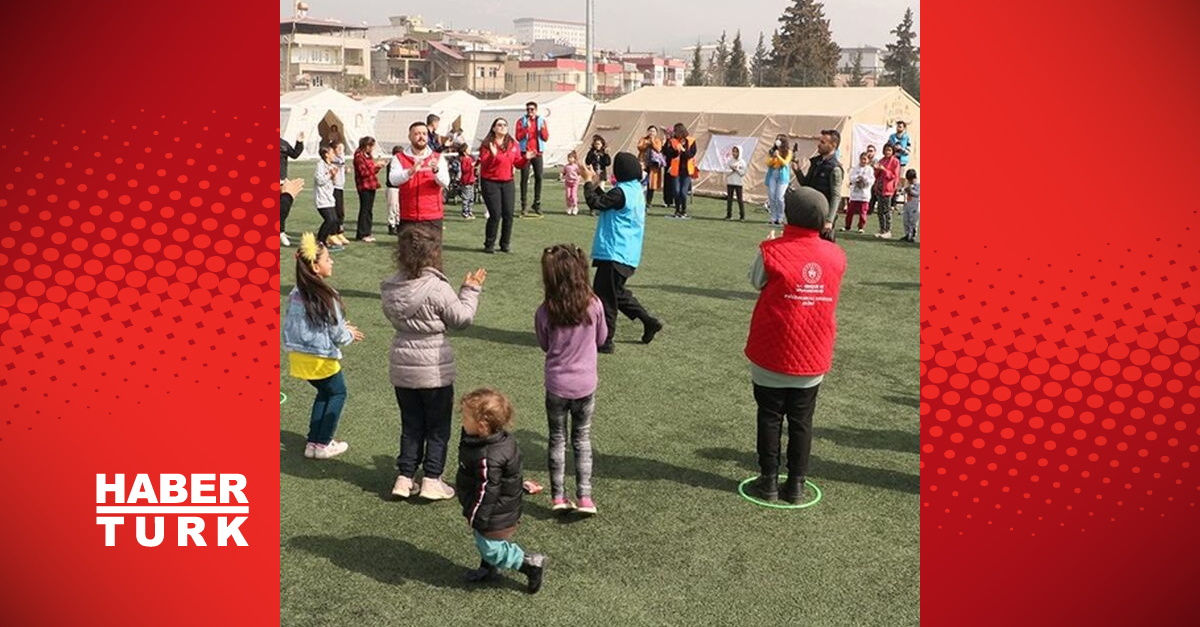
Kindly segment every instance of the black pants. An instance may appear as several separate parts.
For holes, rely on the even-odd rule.
[[[527,186],[531,168],[534,175],[534,196],[532,207],[535,211],[540,211],[543,176],[543,156],[539,155],[528,161],[529,162],[521,171],[521,181],[520,186],[522,210],[529,206],[527,202]]]
[[[481,183],[481,190],[485,205],[489,213],[485,229],[485,249],[494,250],[498,226],[500,230],[500,248],[505,251],[509,250],[513,224],[514,186],[511,180],[502,182],[483,179]]]
[[[412,478],[418,466],[423,464],[424,478],[439,478],[443,474],[450,436],[454,399],[453,384],[440,388],[420,389],[394,388],[401,415],[401,426],[400,451],[397,461],[397,469],[400,475]]]
[[[286,232],[286,224],[294,199],[290,194],[281,194],[280,199],[280,217],[279,230],[281,233]]]
[[[732,218],[732,208],[734,196],[736,195],[741,219],[745,219],[745,212],[743,198],[743,187],[740,185],[727,185],[727,210],[726,219]]]
[[[357,219],[356,232],[355,238],[360,240],[371,235],[373,218],[373,207],[375,200],[376,190],[358,190],[360,207]]]
[[[325,243],[327,238],[331,235],[337,233],[337,219],[335,206],[334,207],[318,208],[318,212],[323,220],[319,228],[317,236],[318,242]]]
[[[772,388],[753,384],[754,394],[757,405],[757,449],[760,473],[765,476],[778,476],[780,464],[780,448],[782,421],[786,417],[788,424],[788,438],[787,461],[790,478],[806,478],[811,450],[813,417],[820,385],[809,388]]]
[[[645,197],[646,197],[646,206],[647,208],[651,207],[653,201],[654,195],[655,190],[651,187],[647,186]]]
[[[345,212],[344,189],[334,189],[334,193],[336,216],[336,228],[334,232],[340,234],[344,232]]]
[[[648,312],[625,286],[627,279],[633,275],[635,269],[612,261],[594,261],[595,271],[593,290],[603,303],[608,333],[605,344],[611,345],[614,339],[618,311],[633,320],[640,320],[644,323],[652,318]]]
[[[664,181],[663,188],[663,202],[668,207],[674,207],[674,177],[672,176],[664,169],[663,177]]]

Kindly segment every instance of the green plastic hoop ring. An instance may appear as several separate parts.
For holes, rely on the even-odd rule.
[[[282,405],[287,399],[287,395],[281,391],[280,394],[280,404]]]
[[[811,481],[806,479],[805,484],[811,488],[815,493],[815,497],[810,501],[798,504],[788,504],[771,502],[765,501],[749,495],[745,491],[745,486],[758,478],[757,474],[741,482],[738,486],[738,493],[744,498],[752,503],[764,507],[774,509],[802,509],[810,507],[820,502],[823,497],[823,492],[816,484]]]

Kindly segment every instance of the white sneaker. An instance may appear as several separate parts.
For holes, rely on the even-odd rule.
[[[319,460],[330,459],[344,453],[348,448],[348,442],[332,440],[328,445],[323,446],[315,445],[314,458]]]
[[[286,233],[282,232],[279,234],[280,242],[281,246],[286,247],[290,247],[291,243]]]
[[[424,498],[431,501],[452,499],[455,495],[455,490],[439,478],[429,478],[427,477],[422,479],[420,490],[420,495]]]
[[[414,483],[412,479],[403,475],[399,475],[396,479],[392,491],[392,495],[401,498],[407,498],[416,495],[418,488]]]
[[[304,458],[311,459],[315,458],[316,444],[312,442],[307,442],[304,453]]]
[[[857,233],[862,234],[866,231],[865,230],[861,228],[857,230]]]
[[[892,235],[891,232],[880,233],[880,238],[883,239],[892,239]]]

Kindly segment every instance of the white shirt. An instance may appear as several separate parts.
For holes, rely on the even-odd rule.
[[[333,163],[338,166],[338,168],[333,179],[333,183],[334,189],[344,190],[345,186],[346,175],[345,160],[344,156],[339,156],[335,153],[333,157]]]
[[[333,175],[330,170],[336,166],[322,162],[318,162],[314,176],[314,200],[315,204],[318,209],[325,209],[335,207],[334,190],[334,180]]]
[[[725,176],[726,184],[732,186],[743,186],[743,178],[746,172],[746,162],[740,158],[730,160],[727,164],[727,168]]]
[[[857,166],[850,171],[850,201],[870,201],[871,197],[871,190],[874,184],[875,178],[873,166]]]
[[[411,176],[410,170],[403,165],[397,156],[393,156],[390,168],[389,182],[392,186],[399,187],[405,184]],[[440,187],[447,188],[450,182],[448,166],[444,154],[438,152],[437,166],[438,170],[434,177]],[[427,159],[433,152],[428,146],[422,154],[414,154],[411,146],[404,150],[404,154],[416,161]]]

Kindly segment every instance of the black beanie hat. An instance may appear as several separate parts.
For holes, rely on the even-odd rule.
[[[785,194],[785,214],[788,225],[820,231],[824,228],[828,207],[828,201],[819,191],[808,187],[789,187]]]
[[[619,152],[615,157],[613,163],[615,177],[618,182],[623,182],[639,180],[642,178],[642,173],[640,163],[635,155],[627,152]]]

